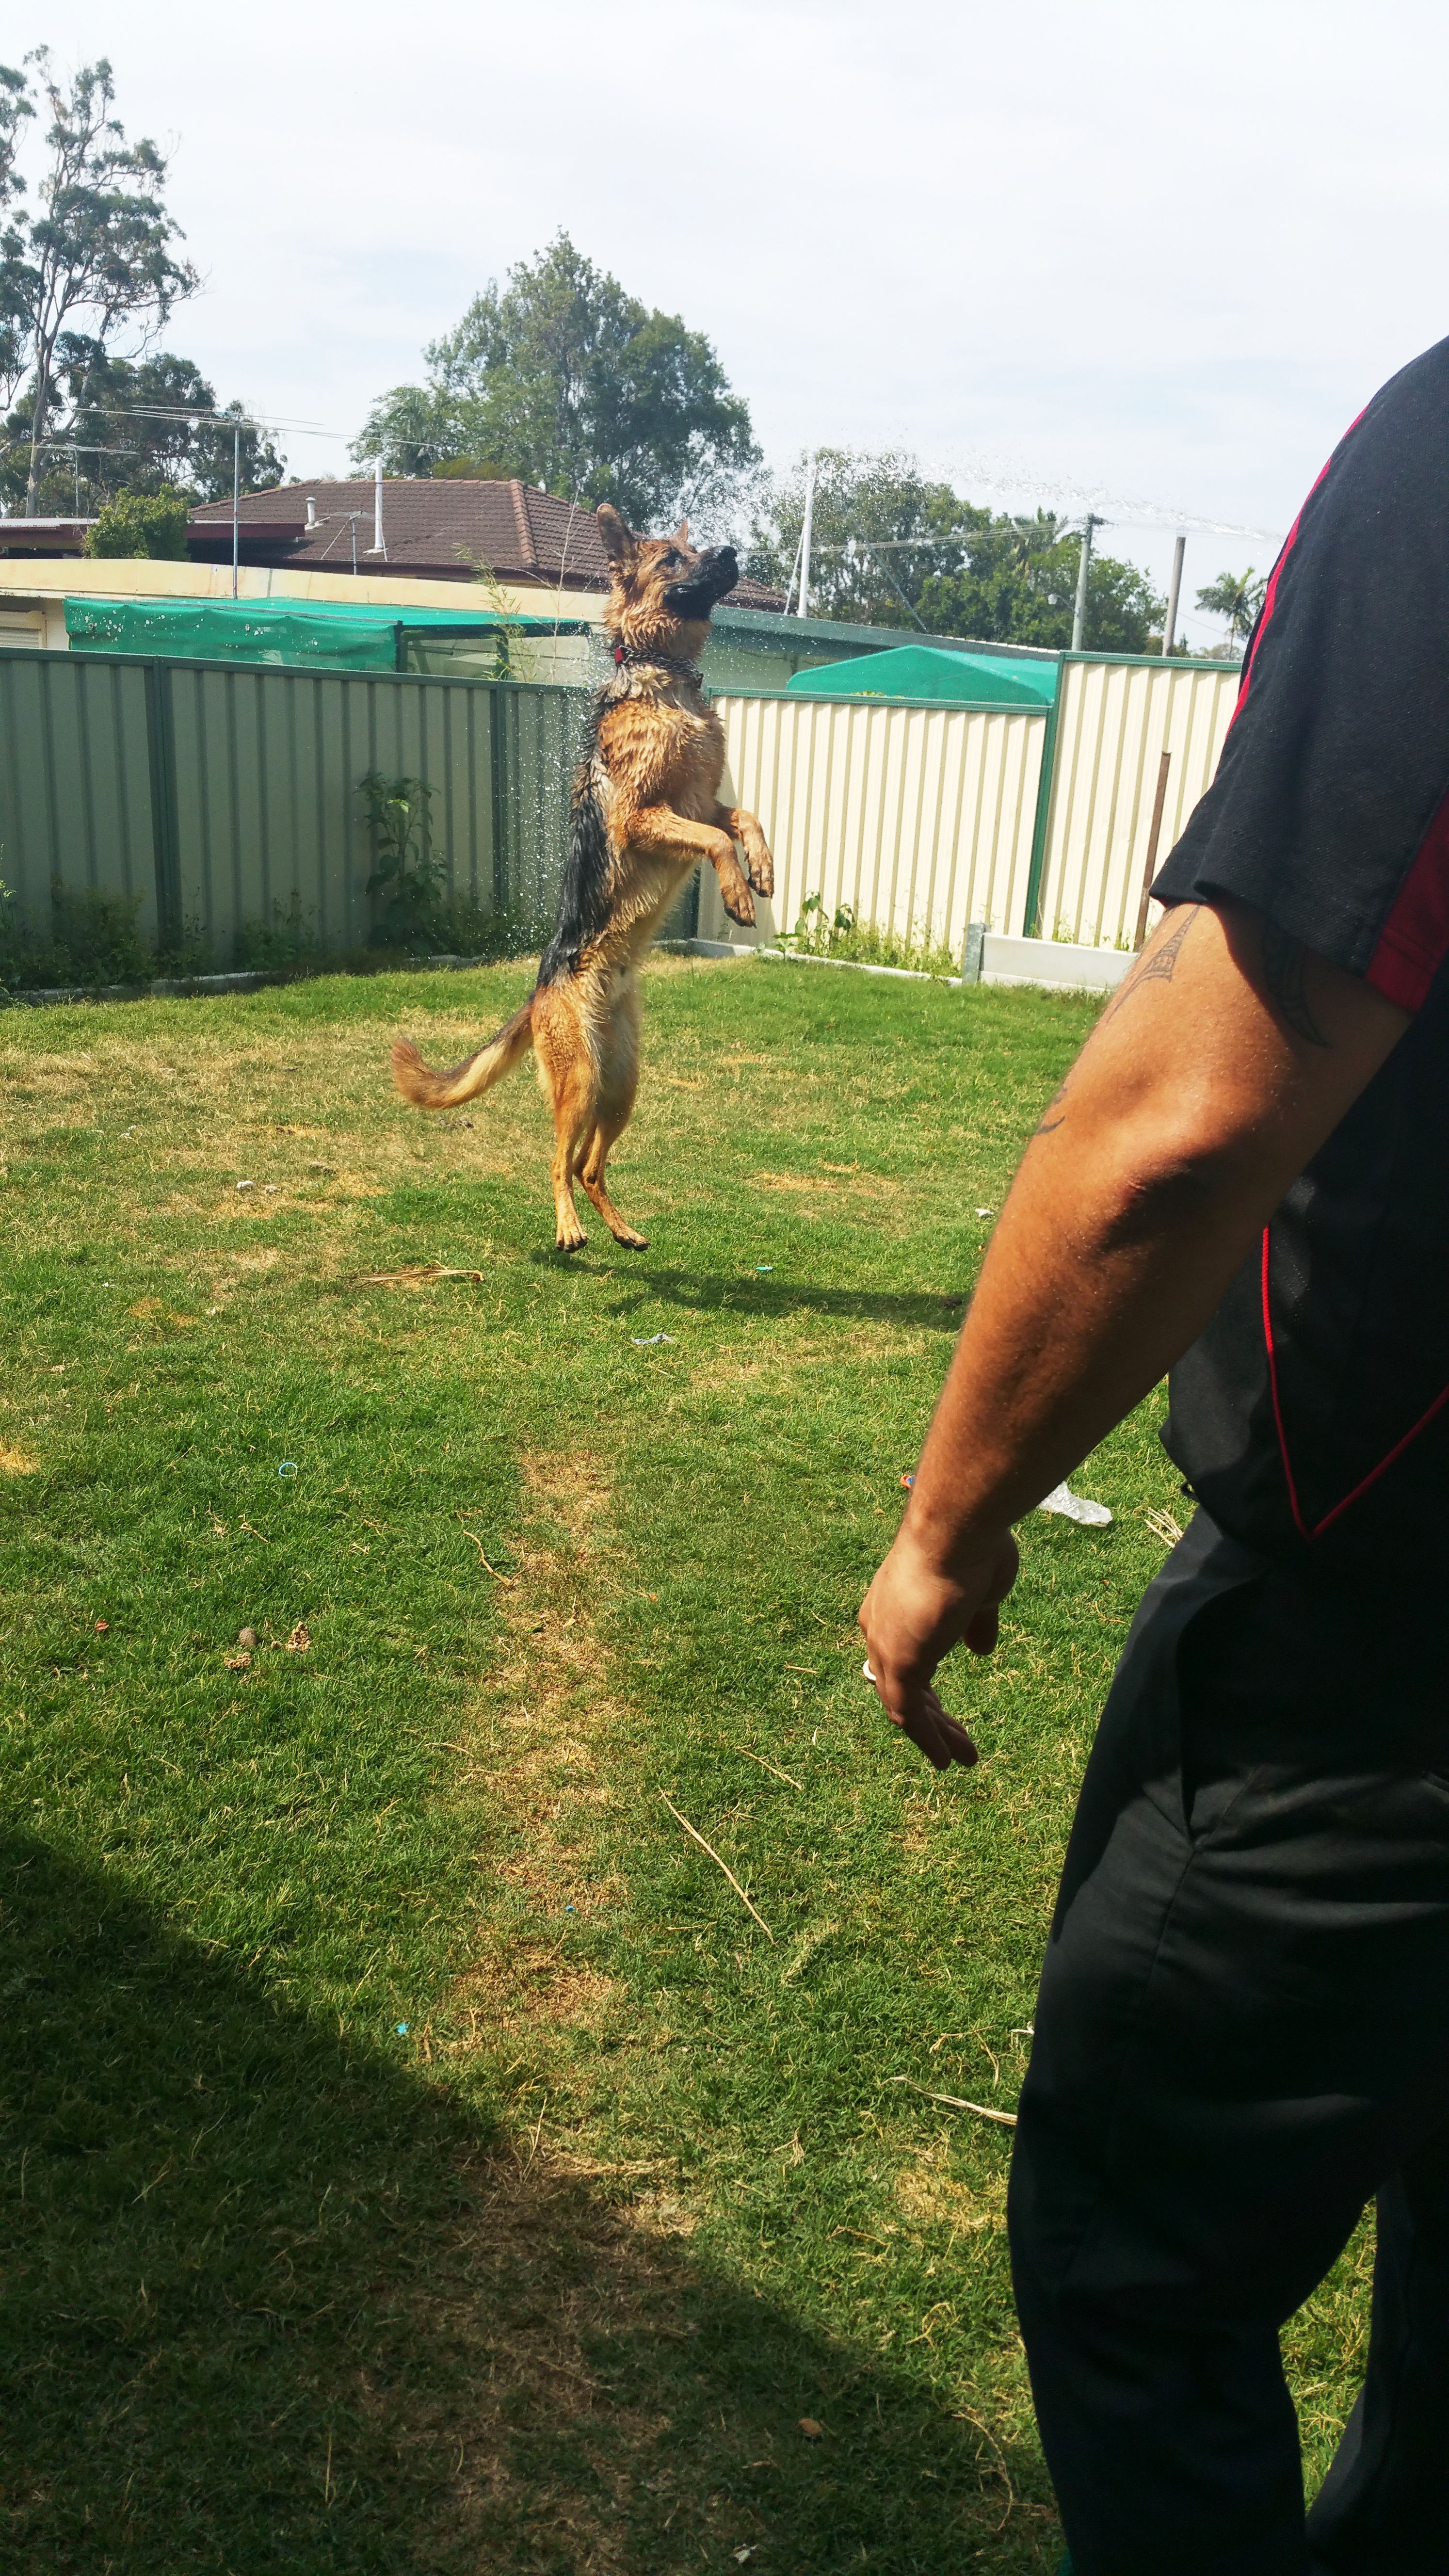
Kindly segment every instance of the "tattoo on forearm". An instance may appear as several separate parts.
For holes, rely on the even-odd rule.
[[[1133,967],[1104,1015],[1104,1025],[1147,980],[1172,980],[1183,945],[1192,929],[1198,907],[1186,904],[1170,929],[1164,924],[1165,936],[1161,935]],[[1033,1139],[1052,1133],[1064,1123],[1065,1111],[1053,1116],[1064,1099],[1067,1087],[1065,1082],[1049,1102],[1047,1112],[1033,1131]]]
[[[1148,980],[1172,980],[1184,944],[1192,929],[1198,913],[1198,905],[1188,904],[1181,908],[1182,917],[1166,933],[1147,950],[1139,963],[1131,970],[1104,1017],[1104,1026]]]
[[[1197,905],[1184,905],[1179,919],[1169,916],[1173,926],[1162,925],[1166,935],[1160,935],[1130,971],[1104,1016],[1103,1026],[1147,980],[1172,980],[1183,945],[1192,929],[1198,910]],[[1033,1131],[1033,1139],[1055,1132],[1065,1121],[1065,1110],[1054,1116],[1064,1099],[1067,1087],[1065,1082],[1051,1099],[1047,1112]]]
[[[1306,949],[1276,924],[1267,920],[1263,931],[1262,960],[1263,980],[1270,1002],[1289,1029],[1312,1045],[1327,1049],[1332,1044],[1315,1021],[1306,993]]]

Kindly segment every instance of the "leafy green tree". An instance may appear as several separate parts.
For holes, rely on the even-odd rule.
[[[26,347],[24,298],[21,276],[23,234],[13,213],[0,232],[0,404],[8,407],[24,372]],[[25,184],[18,167],[19,144],[26,121],[34,117],[25,70],[0,65],[0,219],[24,192]]]
[[[185,560],[188,504],[181,494],[169,490],[152,495],[129,490],[104,507],[86,533],[83,550],[87,556],[113,559],[140,558]]]
[[[427,475],[468,460],[594,506],[607,498],[635,525],[652,525],[679,513],[720,513],[758,460],[747,407],[731,390],[710,342],[679,319],[646,308],[560,234],[544,253],[518,264],[474,299],[458,327],[426,348],[427,383],[396,387],[375,405],[351,452],[359,463],[380,455],[387,471]]]
[[[164,351],[141,362],[115,357],[87,342],[73,351],[67,381],[70,409],[69,433],[77,448],[76,467],[90,498],[105,501],[125,490],[156,492],[175,487],[194,502],[230,498],[233,478],[233,424],[242,408],[237,402],[219,410],[214,389],[191,360]],[[282,480],[286,461],[263,432],[243,424],[240,443],[241,491],[271,488]]]
[[[111,111],[115,94],[111,66],[104,58],[79,69],[65,89],[51,71],[49,50],[42,45],[28,56],[51,116],[45,139],[48,159],[39,183],[35,213],[12,210],[0,244],[0,311],[10,335],[12,381],[29,378],[19,429],[29,439],[24,510],[35,516],[54,429],[57,403],[85,345],[106,350],[122,331],[146,332],[164,324],[176,302],[196,290],[196,271],[173,255],[179,232],[163,201],[167,162],[149,139],[129,143]],[[27,68],[0,79],[1,127],[9,139],[11,174],[21,119],[33,110]]]
[[[1267,577],[1259,575],[1250,567],[1240,576],[1225,572],[1197,592],[1197,607],[1205,613],[1223,617],[1227,624],[1229,653],[1239,650],[1245,644],[1261,610],[1265,594]]]
[[[918,605],[923,622],[936,632],[1064,650],[1071,645],[1081,534],[1065,529],[1055,513],[1040,511],[1028,516],[981,514],[984,524],[970,533],[962,565],[925,583]],[[1136,566],[1094,551],[1089,568],[1085,628],[1085,644],[1095,651],[1141,653],[1160,637],[1167,603]]]
[[[829,448],[815,454],[809,605],[813,614],[846,621],[889,626],[914,626],[912,607],[925,582],[943,566],[959,560],[970,522],[983,515],[961,502],[948,485],[925,478],[912,457],[895,451],[872,453]],[[786,478],[770,486],[753,530],[746,568],[756,578],[786,590],[796,569],[804,512],[806,461],[802,456]]]
[[[1081,539],[1052,512],[1001,516],[962,500],[947,484],[924,477],[914,459],[898,452],[867,454],[831,450],[818,453],[812,519],[810,605],[821,616],[975,639],[1065,648],[1070,645]],[[1099,651],[1142,651],[1161,630],[1166,604],[1137,567],[1094,553],[1088,580],[1087,641]],[[774,488],[755,528],[748,570],[785,588],[795,563],[803,515],[804,459]]]

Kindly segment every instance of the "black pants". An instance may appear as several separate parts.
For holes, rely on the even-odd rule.
[[[1352,1676],[1346,1641],[1377,1605],[1328,1602],[1319,1569],[1282,1578],[1199,1516],[1140,1610],[1108,1700],[1080,1799],[1044,1972],[1013,2163],[1009,2217],[1016,2290],[1041,2432],[1077,2576],[1449,2576],[1449,1695]],[[1330,2267],[1374,2194],[1379,2208],[1372,2337],[1366,2385],[1306,2526],[1296,2422],[1280,2363],[1278,2331]]]

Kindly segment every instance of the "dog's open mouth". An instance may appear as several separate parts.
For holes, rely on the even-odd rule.
[[[671,614],[684,619],[707,617],[713,606],[736,586],[740,575],[737,556],[732,545],[705,551],[686,578],[671,586],[665,593],[665,603]]]

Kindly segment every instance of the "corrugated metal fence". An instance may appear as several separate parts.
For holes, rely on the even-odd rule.
[[[1092,661],[1068,659],[1063,669],[1055,718],[1055,749],[1043,840],[1036,924],[1042,935],[1108,947],[1134,942],[1159,791],[1164,791],[1154,865],[1161,866],[1213,777],[1237,700],[1240,677],[1237,667],[1162,661]]]
[[[827,915],[846,905],[859,920],[960,948],[968,921],[1020,919],[1026,900],[1046,720],[1043,714],[824,699],[814,696],[726,696],[715,701],[725,724],[728,758],[726,797],[758,815],[775,856],[776,890],[763,932],[794,926],[807,895],[819,895]],[[726,925],[712,870],[703,872],[698,926],[706,936],[723,936]]]
[[[403,675],[318,672],[10,649],[0,659],[0,874],[43,937],[53,881],[138,898],[142,931],[165,938],[194,923],[208,935],[217,965],[231,962],[241,928],[294,908],[327,949],[344,950],[367,940],[373,848],[360,781],[370,770],[425,779],[434,791],[430,836],[453,896],[531,924],[551,917],[566,850],[568,787],[590,699],[584,690]],[[729,757],[725,794],[759,815],[776,854],[777,890],[759,933],[793,928],[806,898],[959,953],[967,922],[1112,946],[1133,941],[1159,786],[1164,800],[1156,857],[1165,857],[1213,774],[1236,696],[1237,673],[1226,666],[1064,657],[1052,714],[756,693],[720,696]],[[712,870],[704,869],[697,927],[709,936],[727,930]]]
[[[1154,864],[1163,862],[1213,775],[1235,704],[1240,676],[1235,666],[1062,655],[1057,702],[1050,714],[811,697],[721,696],[730,763],[725,793],[759,815],[776,857],[776,893],[753,935],[730,928],[710,872],[704,872],[698,926],[707,935],[766,939],[794,927],[806,896],[818,895],[827,914],[847,904],[859,920],[959,951],[968,921],[1014,936],[1039,935],[1113,947],[1134,941],[1159,784],[1165,789]]]
[[[152,938],[198,924],[220,964],[230,960],[241,926],[295,906],[327,948],[340,951],[367,939],[373,847],[360,781],[370,770],[425,779],[432,788],[431,853],[444,861],[451,894],[532,921],[551,915],[566,845],[568,785],[588,700],[586,692],[379,674],[344,674],[14,651],[0,657],[0,874],[41,936],[48,927],[52,881],[138,898],[140,928]]]

